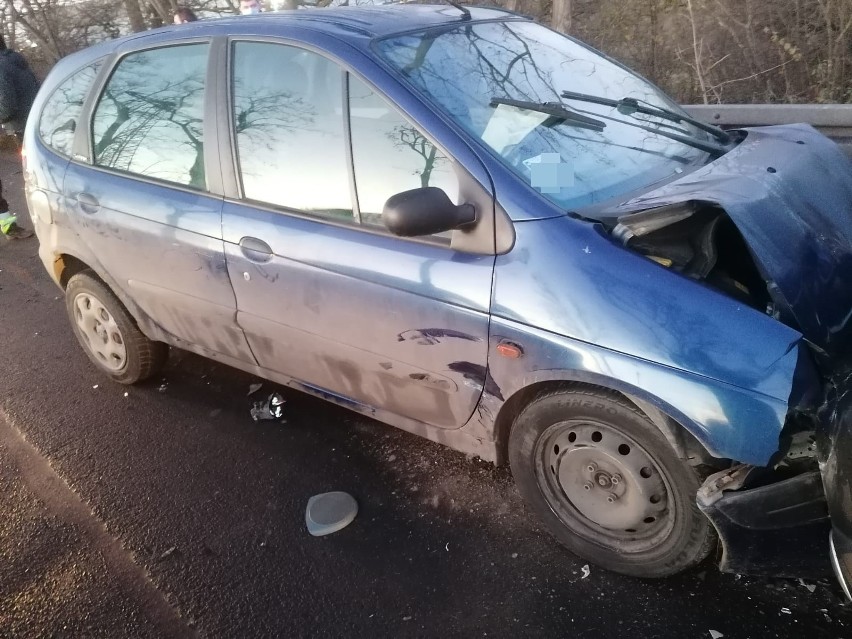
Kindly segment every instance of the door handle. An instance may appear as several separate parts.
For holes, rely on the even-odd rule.
[[[84,192],[76,194],[76,199],[82,211],[89,214],[95,214],[100,208],[99,201],[93,196]]]
[[[269,262],[272,258],[273,252],[270,246],[265,242],[257,238],[251,237],[243,237],[239,243],[242,254],[249,260],[253,262],[262,263]]]

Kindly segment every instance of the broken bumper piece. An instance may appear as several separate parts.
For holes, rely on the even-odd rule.
[[[815,579],[831,576],[832,571],[825,545],[828,540],[831,526],[819,471],[803,473],[787,479],[778,480],[769,470],[747,466],[738,466],[709,476],[697,494],[697,506],[712,522],[720,538],[722,550],[720,570],[733,573],[781,577],[803,577]]]

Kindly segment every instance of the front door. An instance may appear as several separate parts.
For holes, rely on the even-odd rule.
[[[226,200],[223,212],[223,233],[228,268],[237,298],[238,319],[261,366],[301,381],[314,390],[446,428],[458,428],[470,418],[481,394],[486,362],[493,256],[470,255],[452,250],[446,238],[432,236],[424,241],[408,241],[389,235],[381,224],[382,204],[392,194],[425,185],[440,186],[454,199],[460,189],[450,161],[378,95],[322,55],[282,44],[236,41],[232,46],[232,118],[242,199]],[[351,99],[351,120],[348,116],[347,92]]]
[[[222,196],[208,192],[204,157],[205,81],[207,74],[209,43],[197,42],[130,53],[119,60],[93,107],[90,129],[77,134],[91,135],[91,165],[76,161],[69,164],[64,183],[64,194],[69,207],[75,210],[74,221],[86,230],[80,234],[108,275],[161,327],[194,350],[221,354],[248,362],[254,361],[244,335],[235,322],[236,304],[226,267],[221,232]]]

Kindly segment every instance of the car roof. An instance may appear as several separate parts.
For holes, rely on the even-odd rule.
[[[253,35],[262,36],[276,35],[279,30],[283,33],[294,27],[327,34],[361,49],[366,48],[372,39],[399,33],[449,25],[494,20],[530,20],[524,16],[499,8],[469,6],[470,20],[456,7],[448,4],[429,5],[402,2],[382,5],[331,7],[270,12],[254,15],[201,20],[186,24],[166,26],[102,42],[63,58],[54,68],[49,78],[53,83],[71,71],[119,49],[126,44],[154,45],[181,39],[227,35],[249,36]]]
[[[457,8],[448,4],[425,5],[402,2],[381,5],[332,7],[271,12],[247,16],[237,16],[205,20],[179,25],[168,25],[154,30],[129,35],[111,42],[117,46],[124,42],[141,38],[168,39],[178,35],[245,35],[254,32],[267,34],[277,28],[300,27],[334,35],[345,40],[361,40],[390,35],[402,32],[467,22],[465,15]],[[523,16],[504,9],[476,7],[467,7],[470,14],[470,21],[517,19],[527,20]]]
[[[333,7],[284,11],[256,15],[248,17],[253,20],[277,21],[283,25],[309,23],[312,29],[328,32],[337,32],[342,28],[347,31],[356,30],[372,37],[378,37],[411,30],[461,22],[465,21],[463,13],[454,6],[447,4],[428,5],[408,3],[395,3],[381,5]],[[503,8],[467,7],[473,21],[521,17]],[[247,15],[208,21],[210,25],[215,24],[225,26],[235,24],[243,26]]]

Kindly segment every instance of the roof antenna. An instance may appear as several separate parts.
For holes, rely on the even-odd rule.
[[[459,3],[453,0],[443,0],[459,10],[462,14],[462,20],[471,20],[471,14],[469,10],[465,7]]]

